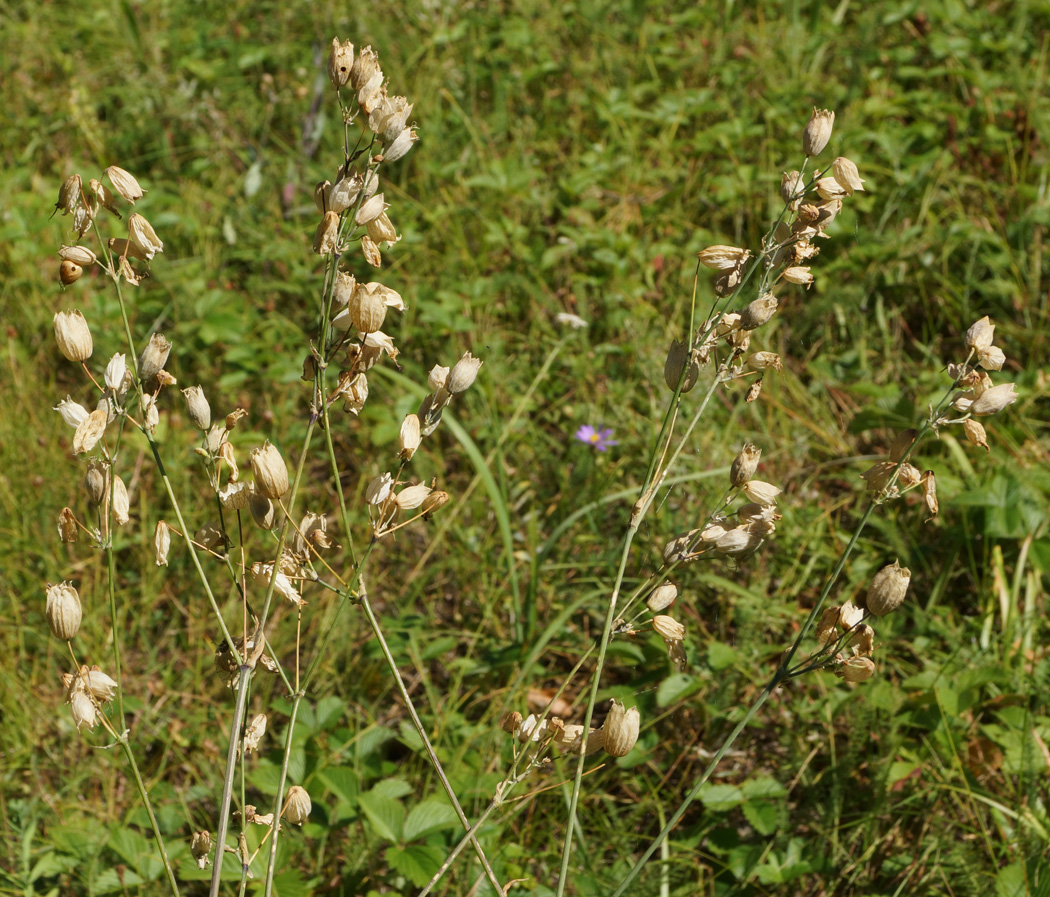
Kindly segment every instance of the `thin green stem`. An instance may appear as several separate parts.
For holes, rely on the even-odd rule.
[[[464,828],[469,832],[471,825],[450,783],[411,699],[409,693],[366,594],[363,590],[359,602],[375,635],[417,732],[423,742],[433,767]],[[490,882],[500,895],[504,892],[480,844],[472,835],[470,840]]]

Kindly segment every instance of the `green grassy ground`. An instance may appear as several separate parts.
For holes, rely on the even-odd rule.
[[[730,461],[745,439],[763,445],[763,475],[786,489],[774,541],[746,565],[688,567],[678,576],[689,666],[676,674],[655,636],[615,643],[601,696],[627,696],[642,709],[643,735],[634,753],[587,778],[569,894],[606,895],[634,862],[770,673],[807,612],[862,508],[859,473],[941,393],[961,332],[988,313],[1022,399],[989,424],[990,454],[965,449],[948,433],[921,446],[918,466],[937,470],[942,515],[928,525],[915,501],[887,505],[845,571],[844,598],[895,557],[914,571],[910,604],[879,628],[878,677],[856,689],[820,673],[778,691],[637,886],[637,894],[1047,893],[1050,843],[1045,571],[1050,563],[1046,371],[1050,279],[1047,272],[1050,10],[1042,3],[854,4],[361,4],[169,3],[63,8],[22,3],[0,7],[4,127],[0,132],[0,302],[5,330],[0,425],[0,585],[2,894],[165,893],[121,756],[73,730],[58,678],[69,664],[43,620],[43,582],[72,578],[101,595],[106,565],[96,553],[57,541],[57,511],[82,501],[68,430],[50,408],[81,382],[53,348],[52,313],[77,305],[93,320],[118,320],[101,279],[59,292],[56,255],[69,219],[47,220],[64,177],[119,163],[149,187],[141,208],[166,241],[150,280],[133,295],[136,334],[160,327],[176,344],[169,367],[183,385],[203,382],[218,412],[245,407],[249,432],[297,446],[309,411],[299,376],[318,286],[311,187],[343,161],[322,65],[332,34],[376,47],[389,79],[413,101],[422,141],[384,185],[403,239],[382,274],[410,305],[397,330],[405,373],[372,381],[381,398],[332,436],[367,478],[380,472],[430,366],[470,350],[486,360],[481,378],[417,465],[456,497],[444,517],[381,547],[369,585],[394,651],[468,815],[486,806],[510,756],[499,713],[524,706],[527,687],[556,687],[597,634],[625,525],[667,395],[661,375],[667,344],[684,329],[697,251],[714,242],[755,246],[773,214],[782,170],[798,166],[800,132],[814,104],[838,112],[831,152],[857,161],[869,191],[848,203],[816,263],[817,285],[797,293],[766,336],[786,362],[754,405],[722,395],[694,438],[676,484],[640,533],[630,585],[653,572],[666,539],[694,525],[721,493]],[[278,893],[411,894],[459,838],[368,628],[345,612],[291,762],[315,800],[310,824],[282,840]],[[161,825],[174,844],[213,824],[231,694],[210,667],[215,634],[187,562],[159,572],[152,562],[152,522],[164,511],[146,452],[132,482],[133,523],[119,535],[120,625],[127,641],[126,694]],[[555,893],[571,766],[562,762],[528,782],[540,795],[496,815],[480,836],[503,881],[520,878],[522,893]],[[173,414],[162,435],[185,500],[202,490],[184,423]],[[280,757],[276,739],[248,768],[248,792],[272,790]],[[583,422],[612,427],[620,444],[600,455],[571,438]],[[106,663],[109,625],[101,607],[85,615],[84,639]],[[438,892],[470,894],[480,868],[464,856]],[[331,510],[332,487],[319,460],[306,506]],[[318,601],[303,639],[316,643],[335,611]],[[118,350],[123,333],[96,329],[96,358]],[[571,335],[552,321],[563,310],[592,322]],[[579,702],[588,687],[582,676],[567,691]]]

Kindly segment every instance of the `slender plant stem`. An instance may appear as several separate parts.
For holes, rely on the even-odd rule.
[[[231,728],[230,737],[217,825],[216,851],[209,893],[211,897],[218,897],[222,868],[226,853],[225,848],[225,841],[229,824],[232,790],[240,743],[240,726],[243,721],[248,691],[248,681],[252,671],[243,664],[240,670],[233,716],[235,724]]]
[[[376,637],[415,727],[423,742],[433,767],[442,785],[462,824],[467,831],[471,831],[471,825],[445,773],[433,746],[411,700],[406,686],[366,594],[360,595],[360,604]],[[490,882],[496,890],[497,894],[504,894],[503,890],[479,842],[472,835],[471,842]]]
[[[179,890],[173,867],[167,853],[160,827],[153,810],[146,787],[134,757],[126,730],[117,737],[127,759],[143,805],[147,813],[165,870],[173,897],[179,897]]]

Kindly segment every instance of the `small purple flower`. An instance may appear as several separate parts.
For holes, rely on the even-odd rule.
[[[597,428],[588,424],[583,424],[575,434],[575,439],[593,446],[597,451],[604,452],[607,448],[618,444],[617,440],[611,438],[614,431],[610,428]]]

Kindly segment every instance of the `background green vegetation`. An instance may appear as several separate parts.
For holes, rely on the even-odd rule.
[[[675,674],[654,636],[615,645],[605,696],[624,695],[643,709],[643,737],[633,754],[587,779],[570,894],[601,895],[624,874],[768,675],[804,617],[863,505],[857,475],[942,390],[963,329],[990,313],[1023,399],[990,424],[991,454],[958,445],[955,430],[921,447],[918,464],[938,471],[942,516],[930,524],[912,500],[885,507],[846,570],[842,599],[894,557],[914,571],[909,605],[879,626],[878,678],[854,690],[821,673],[778,693],[672,838],[668,864],[645,872],[637,893],[705,894],[1048,893],[1050,835],[1045,572],[1050,564],[1046,359],[1050,8],[1044,3],[485,3],[159,2],[0,5],[0,297],[5,339],[0,422],[0,713],[0,894],[164,892],[121,757],[74,732],[58,680],[67,663],[43,621],[43,582],[74,578],[84,595],[102,595],[103,565],[85,546],[58,543],[57,510],[83,504],[69,431],[50,407],[82,383],[53,347],[52,313],[77,305],[94,325],[97,359],[120,348],[113,299],[99,279],[59,292],[56,255],[69,219],[47,219],[63,178],[119,163],[150,190],[140,207],[166,243],[148,284],[133,293],[137,337],[161,328],[176,344],[169,367],[184,385],[202,382],[218,414],[243,405],[253,431],[293,447],[308,410],[298,375],[318,286],[311,187],[342,161],[322,64],[332,35],[374,45],[395,92],[410,96],[423,141],[385,183],[393,221],[404,234],[382,276],[411,306],[396,331],[408,380],[470,348],[487,363],[458,413],[465,430],[442,427],[418,463],[458,499],[436,522],[385,545],[368,587],[468,814],[486,805],[510,751],[496,721],[505,707],[524,709],[526,686],[554,687],[597,633],[617,546],[663,403],[663,353],[684,325],[696,251],[715,241],[755,246],[771,215],[781,171],[798,165],[799,136],[813,104],[838,111],[830,158],[849,155],[870,189],[847,204],[815,265],[816,286],[793,294],[765,335],[787,364],[750,407],[737,392],[719,398],[667,499],[640,535],[634,578],[650,573],[667,538],[693,525],[723,488],[726,467],[745,439],[764,447],[762,477],[786,488],[777,537],[747,565],[686,568],[679,578],[690,668]],[[345,612],[316,707],[303,722],[292,774],[314,797],[312,822],[283,840],[279,893],[413,893],[459,836],[362,619]],[[158,574],[149,549],[153,521],[165,512],[147,456],[131,484],[135,520],[120,536],[127,698],[162,824],[188,877],[188,832],[213,826],[230,694],[210,666],[215,633],[187,565]],[[550,791],[497,817],[481,837],[502,878],[540,895],[555,885],[570,766],[529,781]],[[388,468],[398,422],[419,400],[402,379],[377,378],[363,419],[340,421],[337,445],[368,477]],[[162,439],[185,497],[203,490],[182,416],[173,414]],[[600,456],[570,438],[581,422],[614,427],[620,445]],[[249,791],[263,796],[276,782],[276,737],[249,770]],[[83,643],[106,665],[106,616],[88,600]],[[562,332],[551,320],[561,310],[590,320],[537,375]],[[479,869],[466,857],[444,883],[446,894],[468,894]],[[319,461],[309,508],[331,509],[331,488]],[[318,601],[304,638],[316,640],[334,611]],[[508,412],[538,380],[513,427]]]

